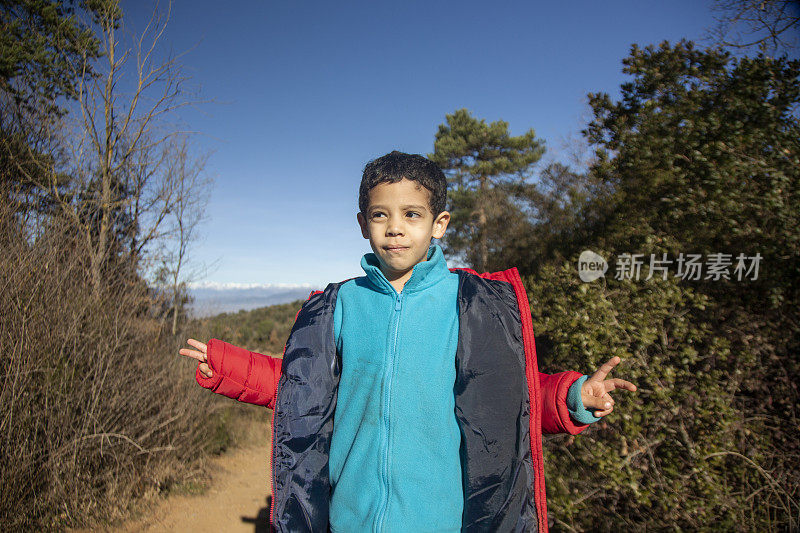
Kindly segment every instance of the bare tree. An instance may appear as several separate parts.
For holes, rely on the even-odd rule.
[[[205,171],[207,156],[194,157],[190,151],[186,137],[182,136],[170,145],[173,147],[170,169],[174,184],[174,200],[171,211],[171,235],[168,239],[168,252],[163,256],[169,275],[172,297],[172,304],[171,308],[172,322],[171,330],[173,335],[177,334],[178,319],[186,284],[197,276],[204,266],[195,263],[193,268],[189,268],[189,248],[196,239],[198,226],[205,217],[205,208],[208,200],[210,180]]]
[[[95,20],[103,54],[102,61],[92,67],[97,74],[81,84],[78,90],[78,122],[71,136],[73,174],[77,177],[69,194],[65,194],[54,185],[52,191],[80,229],[88,256],[90,273],[95,293],[102,287],[103,271],[113,247],[126,237],[128,252],[136,257],[150,241],[161,236],[160,230],[175,202],[177,181],[169,172],[167,140],[176,133],[176,128],[165,127],[168,116],[177,109],[190,103],[185,98],[184,85],[187,79],[182,75],[178,55],[160,59],[160,46],[169,17],[169,11],[162,17],[156,9],[144,30],[128,39],[120,39],[122,13],[117,0],[100,0],[95,9]],[[150,226],[142,228],[145,217]],[[86,61],[82,67],[88,70],[89,65]],[[128,63],[135,59],[133,69]]]
[[[710,30],[706,38],[727,47],[741,50],[755,47],[766,55],[773,55],[781,51],[787,52],[797,47],[800,34],[800,4],[795,0],[713,0],[712,9],[715,13],[716,27]]]

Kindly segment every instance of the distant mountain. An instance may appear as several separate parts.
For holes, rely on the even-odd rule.
[[[300,299],[306,299],[311,291],[319,289],[309,284],[294,285],[282,284],[255,284],[203,282],[190,285],[189,292],[194,300],[190,307],[191,315],[196,318],[201,318],[215,315],[221,313],[228,313],[291,302]]]

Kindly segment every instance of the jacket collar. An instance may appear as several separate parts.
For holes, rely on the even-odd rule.
[[[426,261],[422,261],[413,267],[411,276],[402,289],[404,293],[421,291],[444,279],[450,272],[441,248],[438,244],[430,244]],[[369,252],[362,257],[361,266],[365,272],[372,286],[381,292],[392,294],[396,292],[379,267],[379,262],[375,253]]]

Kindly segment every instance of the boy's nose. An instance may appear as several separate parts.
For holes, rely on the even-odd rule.
[[[396,222],[392,221],[394,222],[390,222],[387,226],[387,235],[396,236],[394,235],[402,234],[402,228],[400,224]]]

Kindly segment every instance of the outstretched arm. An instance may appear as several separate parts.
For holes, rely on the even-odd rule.
[[[211,339],[207,345],[194,339],[186,341],[196,349],[181,349],[180,354],[199,360],[195,378],[201,386],[239,401],[265,406],[274,410],[275,393],[280,376],[282,360],[277,358],[246,350],[216,339]]]
[[[246,350],[216,339],[210,339],[207,345],[194,339],[186,341],[196,349],[181,349],[180,354],[197,359],[196,379],[198,384],[215,392],[243,402],[262,405],[274,410],[277,387],[281,375],[282,359]],[[308,300],[323,291],[315,290],[310,292]],[[302,308],[295,315],[296,322]]]

